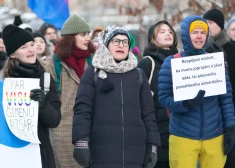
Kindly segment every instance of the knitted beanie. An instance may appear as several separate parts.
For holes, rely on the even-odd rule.
[[[32,41],[34,41],[34,39],[30,33],[29,32],[22,29],[18,27],[11,24],[5,27],[2,32],[3,38],[4,43],[6,48],[7,54],[9,56],[13,53],[19,48],[26,43]]]
[[[107,26],[103,31],[99,33],[98,38],[103,40],[98,40],[102,42],[107,48],[109,43],[113,37],[120,34],[122,35],[126,35],[128,38],[130,43],[130,37],[128,32],[124,29],[115,25],[110,25],[112,26]],[[130,45],[129,46],[130,48]]]
[[[77,34],[82,33],[89,32],[91,31],[89,26],[86,21],[78,16],[79,15],[73,14],[75,15],[70,16],[65,22],[61,30],[61,35]]]
[[[231,23],[235,21],[235,17],[231,18],[227,23],[226,26],[226,30],[228,30]]]
[[[33,28],[28,24],[24,23],[18,26],[18,27],[25,30],[29,31],[31,34],[33,32]]]
[[[204,19],[214,21],[221,29],[222,31],[224,28],[224,16],[222,12],[220,10],[216,9],[212,9],[208,11],[207,11],[203,16]]]
[[[23,23],[21,19],[20,15],[16,15],[14,18],[14,20],[13,25],[18,26],[22,24]]]
[[[39,37],[43,39],[46,45],[47,43],[47,42],[44,36],[39,32],[36,32],[32,34],[33,38]]]

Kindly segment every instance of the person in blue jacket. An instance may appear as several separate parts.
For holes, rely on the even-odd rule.
[[[233,146],[235,139],[235,123],[234,108],[232,100],[232,90],[227,71],[226,74],[226,83],[227,93],[225,94],[215,96],[205,97],[205,90],[199,90],[198,93],[194,99],[174,102],[174,97],[172,83],[171,60],[175,56],[170,56],[165,59],[160,71],[158,81],[158,93],[159,101],[163,107],[171,111],[169,131],[170,132],[169,145],[169,152],[170,168],[195,168],[199,159],[201,168],[223,168],[226,160],[226,156]],[[183,46],[183,49],[180,53],[181,57],[191,56],[205,54],[205,48],[208,38],[209,27],[206,21],[202,17],[196,16],[187,16],[181,23],[181,38]]]

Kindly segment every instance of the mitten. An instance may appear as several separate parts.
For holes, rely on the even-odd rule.
[[[88,167],[91,163],[90,151],[89,146],[89,139],[87,138],[83,138],[85,139],[80,139],[80,140],[75,142],[74,150],[73,153],[73,157],[77,162],[80,165],[84,167]]]
[[[44,92],[45,91],[43,91],[40,89],[35,89],[31,90],[30,98],[35,101],[38,101],[39,103],[39,108],[43,108],[46,104],[46,96]]]
[[[155,165],[157,161],[157,147],[152,144],[147,144],[146,149],[147,147],[146,151],[145,160],[144,158],[143,167],[146,168],[153,168]]]
[[[203,90],[199,90],[198,94],[197,95],[194,99],[186,100],[183,101],[183,105],[187,108],[191,109],[201,105],[201,103],[202,105],[204,101],[205,91]]]
[[[224,128],[224,154],[227,155],[231,150],[232,149],[235,142],[235,126],[232,126]]]

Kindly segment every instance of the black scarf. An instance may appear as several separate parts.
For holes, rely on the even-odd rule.
[[[40,78],[40,77],[45,71],[37,59],[36,62],[33,64],[27,64],[20,62],[19,61],[19,66],[17,66],[14,70],[13,74],[11,75],[12,77],[23,78]]]
[[[143,55],[146,56],[153,56],[151,57],[156,58],[162,61],[162,63],[167,56],[168,56],[177,54],[178,52],[177,48],[173,48],[165,49],[159,48],[153,44],[148,45],[150,46],[145,47]]]

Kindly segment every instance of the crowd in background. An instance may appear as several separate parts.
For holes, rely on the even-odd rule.
[[[235,69],[235,27],[235,18],[230,19],[225,26],[224,14],[216,8],[206,12],[202,17],[194,15],[184,18],[181,23],[181,35],[179,40],[173,28],[165,19],[153,24],[148,31],[148,44],[142,52],[136,45],[135,38],[125,29],[115,25],[111,25],[104,28],[100,27],[91,30],[87,22],[77,15],[72,15],[66,20],[60,32],[51,23],[44,23],[37,32],[20,20],[20,16],[16,16],[13,24],[7,25],[0,34],[0,77],[2,81],[5,77],[20,78],[40,78],[40,89],[32,90],[31,99],[39,102],[38,134],[40,142],[42,168],[76,168],[80,167],[99,168],[200,168],[235,168],[235,115],[234,111]],[[204,54],[223,51],[224,55],[227,93],[222,95],[205,97],[206,92],[200,89],[194,99],[174,102],[172,86],[171,59]],[[45,71],[50,73],[50,90],[46,95],[43,87]],[[182,41],[182,48],[178,48],[178,41]]]

